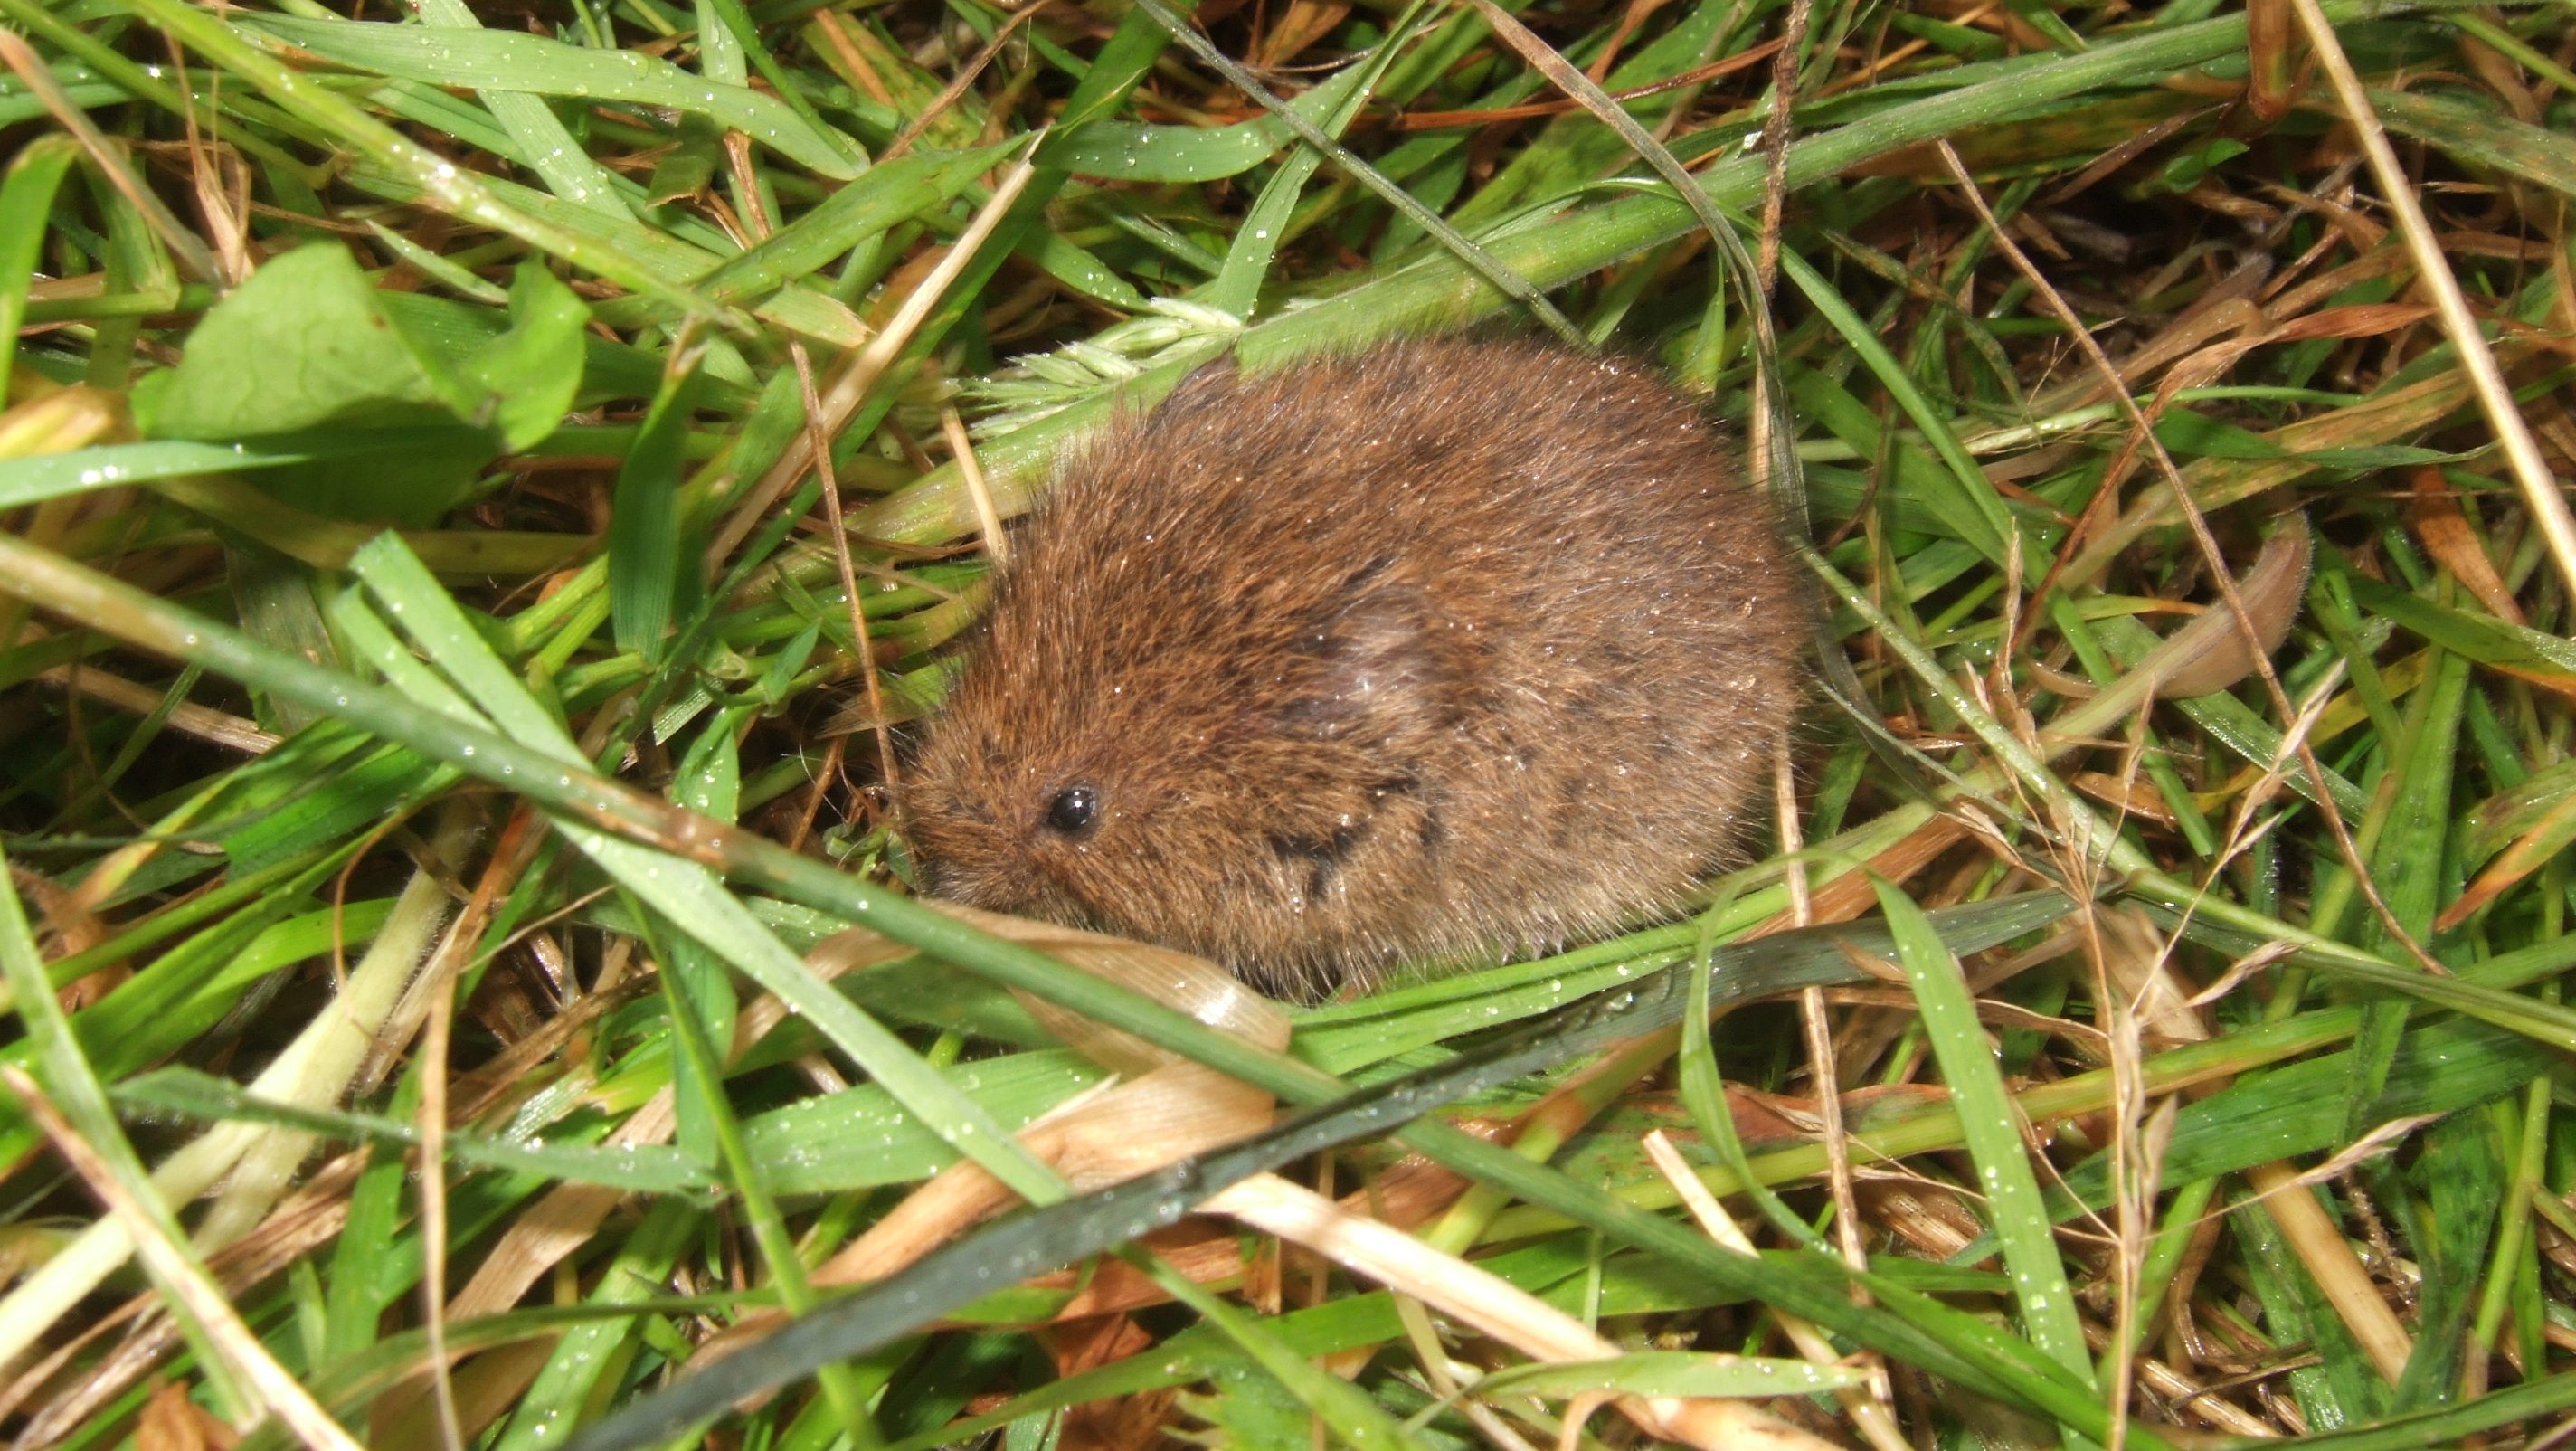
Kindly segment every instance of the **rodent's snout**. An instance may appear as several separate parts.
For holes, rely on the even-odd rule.
[[[932,895],[986,910],[1077,925],[1088,925],[1078,902],[1045,876],[1025,851],[1016,850],[996,832],[978,827],[962,830],[917,822],[913,829],[915,851],[925,889]]]
[[[1093,837],[1105,808],[1098,788],[1074,779],[1034,786],[1027,773],[1012,766],[1012,754],[968,728],[933,733],[916,760],[907,788],[907,832],[924,887],[933,895],[987,910],[1086,927],[1099,925],[1092,905],[1046,859]]]

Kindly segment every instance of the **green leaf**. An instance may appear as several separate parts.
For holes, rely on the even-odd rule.
[[[1872,882],[1896,946],[1896,955],[1914,989],[1926,1032],[1957,1110],[1990,1218],[2032,1342],[2060,1365],[2089,1381],[2092,1363],[2015,1110],[1977,1014],[1974,998],[1957,960],[1921,909],[1899,889],[1874,876]]]
[[[1185,1276],[1151,1259],[1149,1251],[1133,1250],[1125,1255],[1222,1334],[1304,1408],[1314,1429],[1329,1429],[1336,1441],[1364,1451],[1429,1451],[1429,1443],[1410,1427],[1397,1423],[1366,1391],[1297,1353],[1279,1338],[1269,1318],[1252,1316]],[[1276,1428],[1246,1444],[1278,1444]]]
[[[2156,438],[2170,451],[2179,456],[2254,459],[2277,459],[2291,456],[2281,445],[2262,435],[2184,408],[2173,406],[2157,417],[2154,427]]]
[[[128,1229],[129,1243],[145,1244],[147,1234],[159,1240],[163,1253],[139,1256],[160,1294],[162,1311],[176,1319],[206,1374],[211,1398],[226,1411],[252,1403],[244,1389],[244,1362],[229,1342],[215,1337],[197,1307],[223,1298],[196,1247],[112,1112],[106,1082],[48,982],[41,953],[12,882],[15,868],[0,856],[0,979],[8,983],[26,1034],[19,1059],[32,1059],[33,1081],[63,1123],[125,1193],[142,1225]],[[15,1107],[28,1088],[10,1084],[5,1096]],[[182,1294],[177,1284],[195,1281],[198,1295]]]
[[[722,161],[721,131],[700,118],[683,117],[678,127],[681,140],[661,153],[646,184],[644,202],[649,207],[662,207],[695,195],[711,184]]]
[[[230,1082],[188,1067],[165,1067],[132,1077],[114,1088],[110,1097],[122,1108],[213,1123],[237,1122],[282,1127],[346,1141],[417,1147],[421,1135],[414,1123],[369,1113],[316,1109],[251,1093]],[[710,1181],[667,1145],[606,1146],[538,1141],[518,1142],[453,1131],[444,1139],[447,1155],[463,1164],[651,1194],[673,1194],[705,1188]]]
[[[2184,1106],[2175,1120],[2162,1171],[2169,1181],[2231,1173],[2296,1155],[2332,1152],[2351,1142],[2345,1127],[2356,1053],[2349,1049],[2266,1071]],[[2548,1067],[2552,1052],[2500,1027],[2450,1019],[2410,1028],[2403,1036],[2379,1096],[2368,1105],[2372,1126],[2397,1118],[2450,1113],[2515,1092]],[[2110,1151],[2103,1150],[2065,1172],[2065,1197],[2053,1196],[2053,1211],[2062,1217],[2076,1214],[2079,1205],[2099,1209],[2110,1203]]]
[[[738,1136],[742,1133],[725,1098],[717,1045],[732,1044],[739,1001],[721,960],[693,939],[654,930],[665,966],[662,983],[665,1000],[675,1019],[687,1014],[690,1033],[678,1041],[683,1050],[673,1060],[679,1144],[693,1162],[715,1163],[719,1156],[719,1127]],[[736,819],[740,782],[732,713],[717,713],[684,754],[671,791],[679,803],[723,822]],[[775,1161],[754,1157],[753,1162],[768,1165]]]
[[[2232,138],[2221,137],[2210,141],[2198,148],[2182,152],[2167,162],[2158,175],[2159,185],[2174,191],[2187,191],[2213,168],[2247,151],[2248,145]]]
[[[389,1300],[376,1292],[378,1276],[370,1271],[383,1264],[385,1246],[394,1241],[405,1215],[409,1172],[408,1156],[400,1149],[380,1145],[372,1152],[349,1194],[345,1221],[325,1270],[325,1323],[318,1363],[360,1354],[378,1341]],[[389,1112],[405,1119],[417,1110],[418,1071],[408,1074]]]
[[[407,748],[360,742],[361,750],[336,761],[314,761],[291,795],[247,815],[240,827],[220,839],[234,872],[254,871],[330,846],[387,818],[400,802],[417,801],[456,782],[453,769],[431,766]],[[312,759],[297,748],[313,742],[322,732],[300,733],[287,747],[308,760]],[[345,735],[335,727],[325,726],[334,735]]]
[[[2517,784],[2479,803],[2469,814],[2460,849],[2466,865],[2478,865],[2523,835],[2546,827],[2560,843],[2573,838],[2557,837],[2557,832],[2576,832],[2576,816],[2571,816],[2571,807],[2576,807],[2576,761],[2570,759],[2536,772]]]
[[[1951,422],[1936,409],[1866,321],[1858,315],[1827,280],[1791,251],[1782,253],[1783,272],[1862,361],[1919,430],[1923,441],[1946,468],[1924,470],[1932,495],[1924,501],[1945,520],[1949,528],[1991,562],[2000,562],[2018,550],[2019,534],[1997,491],[1960,443]]]
[[[377,303],[419,348],[450,360],[451,366],[461,369],[510,328],[509,314],[499,309],[416,292],[378,292]],[[592,331],[584,335],[582,381],[573,406],[585,407],[613,399],[650,398],[658,389],[664,361],[662,353],[607,339]],[[708,406],[734,409],[747,406],[751,393],[738,385],[711,379],[706,399]]]
[[[423,349],[377,305],[377,296],[343,246],[322,243],[275,257],[209,312],[191,336],[179,366],[136,387],[135,405],[140,426],[153,437],[206,442],[256,439],[273,451],[292,452],[296,436],[311,430],[403,429],[406,446],[380,455],[374,467],[361,470],[319,463],[288,464],[258,475],[260,486],[289,504],[330,515],[426,525],[462,498],[499,443],[492,431],[462,423],[453,406],[461,387],[442,359]]]
[[[1819,1365],[1809,1361],[1675,1351],[1642,1351],[1605,1359],[1520,1366],[1496,1372],[1475,1384],[1481,1397],[1509,1393],[1561,1398],[1601,1391],[1643,1396],[1704,1397],[1757,1397],[1814,1394],[1866,1384],[1867,1372],[1853,1367]]]
[[[1096,120],[1063,134],[1041,151],[1041,162],[1067,171],[1119,181],[1158,182],[1204,182],[1239,175],[1273,156],[1293,135],[1287,123],[1267,114],[1259,118],[1223,127],[1154,126]],[[1357,64],[1290,101],[1290,109],[1321,125],[1360,86],[1373,67]]]
[[[528,34],[486,30],[432,29],[408,25],[261,15],[242,17],[240,28],[269,36],[358,69],[432,85],[622,101],[706,115],[826,177],[844,181],[858,174],[834,143],[776,97],[752,89],[695,76],[662,59],[630,50],[601,50]]]
[[[695,557],[680,535],[678,499],[683,473],[682,435],[688,425],[700,375],[695,356],[667,379],[618,475],[608,539],[612,619],[617,648],[655,659],[672,618],[683,606],[680,596],[685,583],[696,579],[683,565]]]
[[[2576,197],[2576,143],[2565,132],[2528,124],[2496,112],[2493,102],[2433,91],[2372,89],[2367,93],[2372,108],[2391,129],[2420,139],[2464,162],[2501,172]]]
[[[648,294],[605,300],[596,311],[602,320],[624,328],[677,317],[681,312],[669,298],[685,286],[689,297],[704,302],[693,281],[715,269],[733,249],[716,250],[683,234],[688,228],[664,228],[612,217],[495,176],[481,183],[500,201],[518,209],[539,225],[558,230],[583,247],[615,252],[649,275],[656,285]],[[755,308],[757,315],[788,330],[838,346],[857,346],[870,336],[847,307],[809,286],[783,287]],[[408,199],[417,194],[386,176],[386,193]]]
[[[657,1202],[632,1229],[622,1231],[614,1258],[589,1292],[589,1303],[601,1316],[566,1328],[541,1369],[512,1410],[493,1451],[541,1451],[560,1440],[563,1426],[572,1422],[602,1384],[615,1385],[640,1348],[641,1317],[614,1311],[646,1302],[667,1280],[698,1225],[699,1213],[680,1200]]]
[[[1254,310],[1260,288],[1286,235],[1299,197],[1325,156],[1312,147],[1300,147],[1275,169],[1238,228],[1221,269],[1197,299],[1232,315],[1249,316]],[[1394,60],[1401,46],[1393,42],[1381,45],[1368,61],[1348,68],[1354,83],[1341,87],[1349,92],[1346,100],[1312,119],[1337,140],[1365,106],[1370,88]],[[1345,77],[1337,76],[1327,86],[1340,86]]]
[[[1086,296],[1123,311],[1144,311],[1151,305],[1148,298],[1097,256],[1054,232],[1042,232],[1023,239],[1018,253],[1058,280]]]
[[[108,445],[0,462],[0,510],[86,490],[192,474],[282,467],[309,461],[326,453],[363,454],[380,451],[387,441],[381,433],[345,431],[330,439],[319,432],[297,435],[294,448],[255,449],[245,445],[172,441]]]
[[[2491,1121],[2482,1115],[2461,1113],[2428,1129],[2413,1175],[2429,1203],[2431,1232],[2415,1237],[2420,1272],[2415,1339],[2391,1406],[2399,1412],[2428,1409],[2455,1397],[2465,1353],[2487,1354],[2483,1346],[2471,1352],[2464,1339],[2484,1276],[2486,1256],[2508,1178]]]
[[[874,168],[758,243],[694,280],[695,287],[708,296],[732,303],[765,297],[788,283],[808,276],[857,245],[905,221],[937,211],[1013,151],[1016,144],[1007,143],[955,153],[916,153]]]
[[[520,91],[484,90],[478,98],[507,131],[528,164],[557,196],[619,216],[625,213],[608,173],[591,157],[571,129],[540,97]],[[479,33],[482,23],[464,0],[418,0],[410,7],[425,26],[453,31]]]
[[[138,423],[150,435],[206,441],[281,433],[338,423],[434,421],[443,413],[443,392],[415,345],[376,306],[374,290],[343,246],[319,243],[274,257],[207,314],[191,335],[182,361],[148,397],[137,396]]]
[[[69,136],[45,136],[27,142],[10,164],[5,179],[0,181],[0,336],[14,348],[52,209],[54,196],[80,148]],[[0,406],[8,402],[9,382],[5,365],[0,365]]]
[[[487,419],[500,430],[503,451],[515,453],[531,447],[553,433],[578,396],[582,380],[588,307],[536,259],[527,259],[516,269],[509,297],[510,329],[474,353],[461,370],[466,380],[482,395],[466,416],[477,424]]]
[[[2347,580],[2357,603],[2431,642],[2475,662],[2539,680],[2576,683],[2576,643],[2482,614],[2474,614],[2430,600],[2344,569],[2337,572]]]
[[[955,1161],[953,1152],[878,1085],[863,1084],[785,1105],[745,1122],[746,1139],[755,1157],[773,1166],[767,1178],[779,1194],[831,1193],[919,1180]],[[1102,1071],[1070,1050],[1045,1049],[978,1061],[969,1067],[943,1070],[966,1096],[1005,1128],[1014,1132],[1070,1096],[1101,1081]]]

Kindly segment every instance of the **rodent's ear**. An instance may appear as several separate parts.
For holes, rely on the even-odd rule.
[[[1304,668],[1292,673],[1292,693],[1279,712],[1279,726],[1290,733],[1325,738],[1370,732],[1374,717],[1382,731],[1385,712],[1401,702],[1417,701],[1434,668],[1429,635],[1429,600],[1409,584],[1366,581],[1366,570],[1357,590],[1319,614],[1298,637],[1295,650]]]

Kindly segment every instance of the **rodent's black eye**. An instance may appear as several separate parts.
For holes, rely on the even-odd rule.
[[[1073,785],[1059,790],[1049,801],[1045,816],[1046,825],[1054,831],[1070,836],[1086,832],[1095,824],[1099,810],[1098,793],[1088,785]]]

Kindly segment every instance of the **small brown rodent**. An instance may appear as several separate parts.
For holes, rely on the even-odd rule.
[[[1195,372],[1152,412],[1115,423],[1074,455],[1046,504],[1015,539],[973,659],[921,744],[906,788],[910,828],[937,891],[974,905],[1137,937],[1215,958],[1269,991],[1306,997],[1401,961],[1544,949],[1677,901],[1727,857],[1799,702],[1806,614],[1770,509],[1739,477],[1694,404],[1637,364],[1528,342],[1410,341],[1248,376],[1223,363]]]

